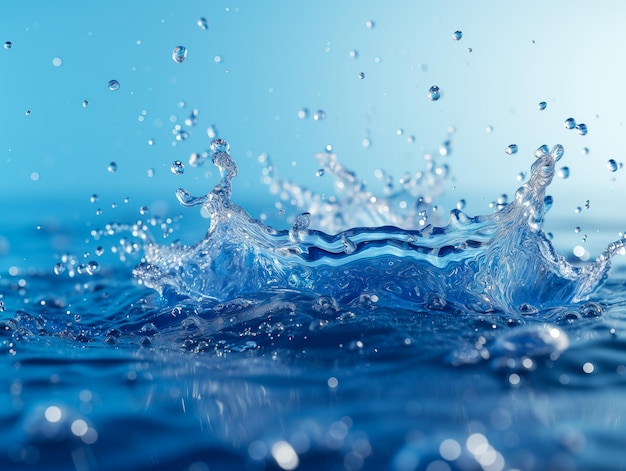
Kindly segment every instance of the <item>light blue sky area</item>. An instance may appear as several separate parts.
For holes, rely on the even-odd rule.
[[[624,117],[626,66],[619,42],[626,3],[559,1],[502,2],[324,1],[311,2],[207,1],[56,2],[23,0],[4,7],[0,23],[0,42],[12,41],[12,49],[0,48],[0,170],[2,177],[2,217],[37,222],[32,202],[51,218],[58,212],[78,220],[94,217],[90,194],[98,193],[105,217],[135,213],[144,204],[178,211],[173,191],[182,185],[193,193],[206,193],[217,181],[213,167],[189,168],[189,154],[209,148],[208,126],[229,141],[240,170],[233,199],[255,214],[276,212],[275,199],[262,183],[258,154],[269,153],[280,175],[324,192],[331,188],[328,177],[317,178],[314,154],[331,144],[341,160],[376,188],[375,169],[382,168],[396,177],[423,169],[425,152],[436,152],[453,125],[453,153],[444,159],[453,173],[442,207],[449,211],[460,198],[465,198],[469,215],[489,213],[488,203],[504,193],[511,197],[519,184],[516,174],[529,171],[535,149],[542,144],[564,144],[567,153],[560,163],[570,168],[570,178],[554,182],[553,224],[572,229],[577,225],[599,243],[605,244],[626,228],[623,210],[625,168],[611,174],[605,165],[609,158],[624,161]],[[176,141],[171,131],[197,107],[200,116],[187,141]],[[588,135],[582,136],[562,125],[568,116],[588,125]],[[173,62],[171,52],[179,44],[189,49],[184,63]],[[444,93],[437,103],[427,100],[428,88],[437,84]],[[173,175],[168,168],[177,159],[188,165],[183,175]],[[109,91],[106,84],[114,78],[121,84],[118,91]],[[520,151],[511,157],[503,150],[514,142]],[[207,31],[196,25],[201,16],[209,20]],[[312,119],[317,109],[326,112],[325,120]],[[119,167],[114,175],[106,169],[113,160]],[[310,111],[307,119],[297,117],[303,107]],[[459,41],[452,39],[456,29],[464,34]],[[536,108],[541,100],[548,104],[543,112]],[[591,207],[575,215],[588,199]]]

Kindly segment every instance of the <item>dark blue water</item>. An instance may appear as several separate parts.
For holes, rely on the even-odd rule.
[[[149,470],[313,469],[466,470],[623,469],[626,465],[623,443],[626,431],[624,331],[626,269],[611,269],[612,256],[623,251],[622,241],[615,242],[591,264],[560,257],[541,228],[549,203],[545,196],[562,149],[540,148],[533,159],[532,174],[511,200],[489,215],[471,217],[455,209],[443,223],[420,208],[424,198],[415,195],[407,215],[382,213],[380,203],[397,197],[393,192],[374,202],[355,176],[330,158],[326,170],[353,187],[331,205],[335,230],[323,231],[328,215],[318,213],[314,195],[307,201],[312,210],[299,216],[290,229],[276,229],[252,218],[230,199],[237,168],[225,141],[214,141],[210,158],[221,170],[222,179],[207,195],[194,197],[181,188],[177,196],[185,206],[201,205],[211,218],[207,234],[192,245],[160,241],[157,235],[171,224],[148,218],[102,226],[88,234],[90,251],[99,244],[117,260],[71,253],[59,258],[57,266],[31,270],[14,265],[0,277],[2,367],[0,461],[1,469]],[[49,252],[57,232],[21,235],[39,243],[30,256]],[[352,218],[384,222],[351,226]],[[79,224],[67,230],[78,234],[85,229]]]

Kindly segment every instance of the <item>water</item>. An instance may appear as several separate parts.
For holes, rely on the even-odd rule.
[[[608,154],[589,144],[601,123],[587,137],[585,124],[560,126],[565,115],[558,100],[537,104],[536,95],[522,103],[543,119],[547,135],[570,140],[561,145],[530,144],[526,136],[503,134],[508,122],[475,115],[440,139],[421,132],[424,124],[389,120],[387,141],[375,126],[378,111],[369,111],[351,149],[334,133],[352,127],[336,103],[320,94],[299,95],[283,113],[271,100],[287,92],[278,84],[262,82],[261,107],[272,124],[262,131],[277,141],[285,137],[271,127],[289,121],[300,139],[309,125],[321,138],[301,156],[260,153],[240,136],[227,142],[221,129],[233,130],[225,108],[193,108],[194,97],[179,96],[161,113],[138,102],[148,87],[120,68],[124,89],[116,94],[94,88],[74,90],[70,101],[95,134],[82,158],[95,161],[88,192],[71,188],[71,200],[60,203],[53,192],[36,198],[31,210],[6,212],[0,239],[0,402],[0,470],[314,470],[609,470],[626,468],[624,452],[626,365],[626,267],[618,262],[624,252],[624,234],[601,233],[605,240],[595,255],[586,238],[605,226],[582,218],[600,206],[600,195],[579,178],[596,164],[607,178],[621,178],[618,145]],[[475,198],[456,189],[476,176],[454,170],[464,159],[482,171],[493,171],[499,158],[518,164],[510,181],[496,181],[482,211],[470,213]],[[334,54],[360,66],[346,71],[346,82],[356,90],[380,80],[378,53],[360,45],[358,57],[344,54],[351,47],[324,39],[315,44],[321,54]],[[415,113],[451,114],[460,89],[439,76],[447,97],[434,104],[442,92],[418,76],[413,102],[402,97],[403,108],[425,106]],[[225,16],[197,10],[184,21],[187,28],[204,37],[220,28]],[[45,167],[27,163],[28,188],[5,195],[7,206],[50,177]],[[397,141],[424,159],[413,159],[406,174],[391,170],[400,153],[391,150]],[[495,143],[477,154],[469,152],[462,128],[475,125],[472,132]],[[384,16],[375,19],[356,18],[357,29],[368,35],[389,32]],[[204,220],[190,240],[182,228],[185,216],[199,212]],[[222,62],[211,77],[238,73],[233,51],[224,47],[228,73]],[[9,184],[17,156],[3,148],[1,162]],[[57,154],[40,142],[50,167],[70,149],[66,140]],[[463,26],[463,42],[476,41],[475,57],[488,45],[475,40],[478,30]],[[43,209],[68,216],[60,225],[35,216]],[[569,217],[547,231],[558,205],[569,208]],[[166,68],[187,69],[171,63],[169,38],[159,53]],[[454,24],[439,28],[445,44],[455,46]],[[574,185],[572,198],[551,197],[560,186]],[[138,141],[108,153],[102,142]],[[559,242],[567,233],[576,239],[573,250],[563,251]],[[177,16],[158,15],[159,36]],[[28,123],[45,116],[46,106],[34,106]],[[118,98],[133,103],[128,115],[117,110]],[[63,74],[74,66],[71,53],[64,56]],[[130,185],[120,183],[127,174],[142,175]],[[11,58],[25,48],[14,33],[15,43]],[[106,116],[97,127],[87,119],[98,113]],[[134,121],[141,123],[128,135],[119,134]],[[158,195],[153,201],[141,193],[148,187]],[[221,51],[197,49],[208,58]],[[363,66],[368,80],[355,80]],[[181,205],[163,210],[164,200]],[[119,81],[110,81],[109,90],[119,90]],[[393,98],[393,86],[379,92]],[[622,218],[618,208],[606,217]]]

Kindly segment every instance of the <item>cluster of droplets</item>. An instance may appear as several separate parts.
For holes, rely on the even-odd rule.
[[[583,135],[581,136],[587,135],[588,131],[586,124],[582,123],[576,123],[576,121],[574,118],[570,117],[571,118],[567,118],[564,122],[564,125],[566,129],[576,129],[579,135]]]

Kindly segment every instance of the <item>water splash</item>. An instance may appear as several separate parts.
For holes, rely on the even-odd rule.
[[[536,317],[542,313],[585,300],[608,276],[613,255],[624,252],[624,240],[615,241],[591,264],[576,267],[557,254],[542,229],[548,198],[545,192],[555,174],[555,163],[563,156],[563,146],[557,145],[550,152],[547,146],[538,148],[529,179],[516,191],[514,201],[503,203],[494,214],[470,217],[458,209],[451,211],[448,223],[442,226],[410,224],[409,217],[400,221],[404,226],[386,224],[395,217],[384,211],[363,187],[356,175],[343,167],[332,153],[317,155],[322,165],[350,192],[344,203],[338,199],[330,212],[320,213],[315,206],[297,218],[291,230],[278,230],[263,224],[231,201],[232,181],[238,172],[226,141],[214,140],[211,146],[213,164],[219,168],[221,180],[208,194],[196,197],[181,188],[176,193],[183,207],[202,206],[210,216],[210,226],[204,239],[192,246],[174,244],[166,246],[147,241],[143,260],[133,272],[141,282],[168,297],[200,301],[220,302],[265,294],[293,292],[331,299],[342,305],[358,304],[371,295],[385,301],[386,305],[419,306],[435,311],[458,313],[491,313],[520,318]],[[350,214],[358,207],[368,220],[382,224],[357,225],[334,232],[346,222],[337,219],[336,214]],[[319,229],[310,229],[314,220]]]

